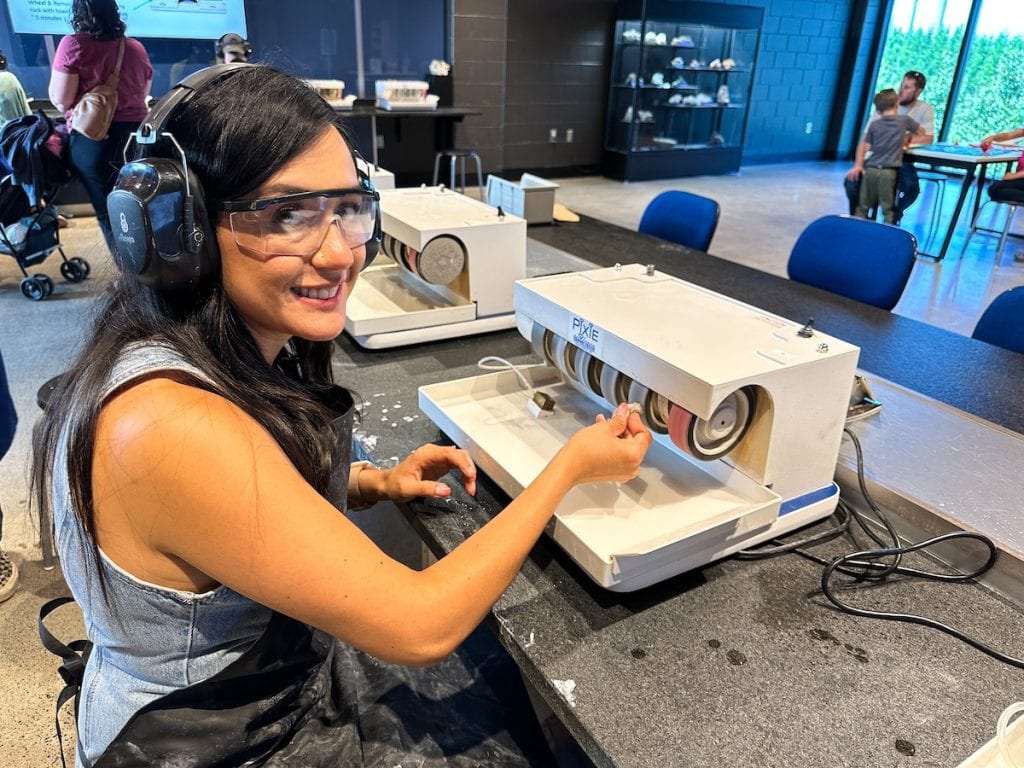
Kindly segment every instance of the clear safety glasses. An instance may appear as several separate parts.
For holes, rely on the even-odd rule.
[[[342,237],[350,248],[360,248],[373,238],[380,214],[378,193],[364,188],[352,188],[305,192],[255,200],[227,201],[219,203],[218,208],[227,214],[235,242],[243,250],[262,257],[294,255],[305,256],[314,254],[324,243],[331,225],[336,224]]]

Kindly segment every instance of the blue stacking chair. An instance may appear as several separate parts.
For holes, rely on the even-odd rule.
[[[664,192],[658,195],[649,203],[644,212],[639,225],[639,232],[658,237],[696,250],[707,251],[717,227],[720,211],[718,203],[711,199],[683,191],[672,190]]]
[[[1018,286],[1004,292],[995,298],[981,316],[972,334],[973,338],[1019,353],[1024,353],[1024,286]]]
[[[909,278],[917,253],[917,242],[912,233],[894,226],[846,216],[830,215],[814,221],[803,231],[792,249],[787,268],[790,279],[816,287],[890,311],[898,302]]]

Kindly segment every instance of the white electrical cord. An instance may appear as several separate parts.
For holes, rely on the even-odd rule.
[[[480,359],[477,364],[479,369],[495,371],[498,370],[511,369],[515,374],[522,385],[527,391],[526,396],[531,398],[535,390],[518,366],[503,358],[496,356],[487,356]]]
[[[496,356],[487,356],[477,361],[478,368],[492,371],[509,369],[513,371],[524,388],[523,394],[527,397],[527,410],[535,419],[550,416],[554,412],[555,402],[553,397],[534,388],[518,366],[503,358]]]
[[[1010,739],[1008,731],[1010,720],[1015,715],[1024,712],[1024,702],[1017,702],[1008,706],[1001,715],[997,723],[997,739],[998,753],[1007,768],[1022,768],[1021,762],[1017,759],[1020,755],[1018,750],[1016,753],[1011,751]]]

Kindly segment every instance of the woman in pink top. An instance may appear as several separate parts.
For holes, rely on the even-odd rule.
[[[49,96],[58,109],[63,110],[70,129],[73,108],[85,93],[106,81],[115,69],[122,39],[125,46],[118,87],[118,102],[107,140],[95,141],[75,132],[70,131],[70,162],[86,189],[109,249],[114,252],[106,201],[123,161],[123,147],[147,113],[146,98],[149,93],[153,72],[147,52],[140,42],[125,36],[126,25],[121,19],[115,0],[73,0],[70,21],[75,34],[63,37],[57,48],[50,79]]]
[[[1001,180],[993,182],[989,189],[990,199],[1001,202],[1015,202],[1024,203],[1024,156],[1023,154],[1015,171],[1007,171]],[[1017,128],[986,136],[980,143],[981,149],[987,152],[996,142],[1013,142],[1024,137],[1024,128]]]

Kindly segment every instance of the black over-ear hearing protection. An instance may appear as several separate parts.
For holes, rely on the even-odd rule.
[[[253,49],[248,40],[233,32],[230,32],[223,35],[215,41],[215,54],[217,58],[224,59],[224,51],[223,49],[225,45],[242,45],[245,56],[247,60],[253,53]]]
[[[377,192],[370,176],[368,164],[356,149],[352,145],[352,141],[347,135],[345,139],[352,153],[359,186],[369,192]],[[364,245],[364,261],[361,269],[364,269],[370,265],[379,251],[382,239],[382,214],[378,205],[378,210],[374,225],[373,237]]]
[[[233,63],[206,68],[188,77],[156,103],[129,142],[138,144],[141,158],[126,163],[119,173],[113,190],[108,196],[108,209],[118,261],[122,270],[157,291],[179,291],[192,288],[219,272],[220,255],[215,233],[212,229],[201,185],[188,167],[186,155],[174,137],[165,130],[173,114],[200,91],[252,65]],[[365,267],[376,255],[381,238],[381,218],[378,214],[373,238],[366,244]],[[374,190],[361,158],[353,151],[360,188]],[[155,144],[160,152],[171,152],[172,157],[149,156]]]

